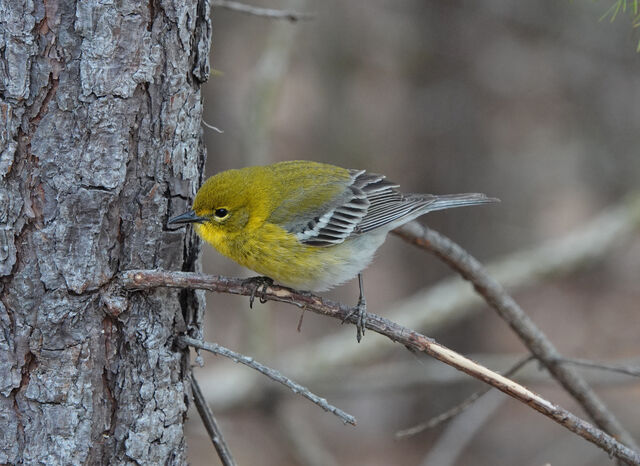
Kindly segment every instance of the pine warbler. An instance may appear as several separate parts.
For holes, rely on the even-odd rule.
[[[266,166],[257,166],[225,171],[208,178],[197,193],[191,210],[169,220],[169,224],[193,223],[199,235],[221,253],[253,271],[298,290],[324,291],[359,275],[360,296],[356,310],[358,314],[358,342],[364,329],[366,306],[363,294],[361,272],[371,261],[375,252],[383,243],[388,232],[430,211],[498,201],[477,193],[447,195],[403,194],[396,190],[398,186],[381,175],[308,161],[289,161]]]

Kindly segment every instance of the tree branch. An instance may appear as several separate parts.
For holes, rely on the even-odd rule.
[[[222,8],[246,14],[272,19],[284,19],[292,22],[296,22],[302,20],[309,20],[314,18],[316,14],[310,13],[303,13],[287,9],[283,10],[258,7],[235,1],[227,0],[212,0],[211,4],[214,7]]]
[[[368,313],[366,328],[387,337],[411,350],[425,353],[451,366],[487,383],[538,411],[566,428],[598,446],[612,455],[631,464],[640,465],[640,454],[620,443],[614,438],[585,421],[518,384],[460,355],[419,333],[390,321],[374,314]],[[245,280],[185,272],[171,272],[159,270],[131,270],[122,273],[119,278],[123,287],[130,290],[155,288],[160,286],[174,288],[196,288],[247,296],[255,292],[255,286]],[[288,303],[319,314],[343,320],[350,314],[350,308],[308,293],[302,293],[282,286],[270,285],[264,291],[264,299]],[[356,323],[357,316],[352,315],[347,319],[352,325]]]
[[[598,426],[634,449],[638,448],[632,436],[628,433],[581,376],[571,368],[558,362],[558,358],[562,357],[553,344],[498,282],[488,274],[482,264],[457,244],[439,233],[415,222],[411,222],[393,231],[398,236],[411,243],[434,254],[457,272],[464,278],[472,283],[475,289],[498,314],[501,318],[507,322],[535,357],[543,363],[556,380],[577,400]]]
[[[187,336],[182,336],[178,338],[180,343],[202,349],[209,352],[226,357],[237,363],[241,363],[261,373],[271,379],[284,385],[296,393],[308,399],[326,411],[332,413],[337,416],[344,422],[355,426],[357,424],[355,418],[349,414],[328,403],[326,399],[320,397],[312,393],[308,389],[286,377],[276,370],[257,362],[251,358],[214,343],[201,341]]]

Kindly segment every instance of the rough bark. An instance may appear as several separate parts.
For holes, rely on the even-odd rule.
[[[200,126],[201,112],[200,84],[207,78],[210,29],[208,0],[165,1],[13,0],[0,2],[0,362],[0,463],[87,464],[183,464],[186,459],[183,426],[189,393],[185,355],[174,348],[171,341],[177,329],[199,309],[199,295],[160,290],[125,297],[114,292],[110,284],[119,271],[134,268],[197,269],[197,240],[183,231],[166,231],[167,216],[182,211],[198,186],[204,157]]]

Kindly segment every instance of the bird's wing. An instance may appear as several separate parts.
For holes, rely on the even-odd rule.
[[[338,196],[308,217],[309,221],[290,226],[289,231],[295,234],[299,241],[312,246],[329,246],[341,243],[350,236],[368,232],[385,226],[389,230],[401,225],[427,212],[461,206],[482,204],[497,201],[482,194],[476,193],[445,195],[415,194],[403,194],[396,189],[399,185],[385,179],[385,176],[364,171],[350,170],[351,178],[342,195]]]
[[[317,215],[301,228],[294,232],[299,240],[306,244],[316,246],[328,246],[341,243],[351,235],[361,233],[372,230],[404,216],[412,210],[413,202],[407,203],[402,194],[395,189],[398,185],[385,179],[383,175],[368,173],[363,170],[351,170],[351,179],[338,203],[329,206],[322,215]],[[419,204],[424,205],[424,198]]]
[[[313,217],[295,233],[299,241],[309,245],[318,246],[327,246],[341,243],[352,234],[362,219],[366,216],[370,203],[363,188],[366,183],[364,178],[369,178],[365,171],[352,172],[349,182],[344,187],[344,191],[328,205],[323,207],[324,211],[320,214]]]

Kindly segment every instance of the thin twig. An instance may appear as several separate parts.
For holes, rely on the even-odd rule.
[[[615,372],[637,377],[640,377],[640,367],[636,365],[632,365],[608,363],[602,363],[590,360],[577,358],[560,357],[556,359],[559,363],[579,366]]]
[[[425,353],[494,387],[533,408],[566,428],[598,446],[610,454],[632,464],[640,465],[640,454],[619,442],[611,436],[564,409],[554,404],[516,383],[474,362],[419,333],[371,313],[367,315],[366,328],[387,337],[411,350]],[[183,288],[199,288],[219,292],[248,296],[255,292],[255,286],[243,279],[237,279],[187,272],[171,272],[159,270],[131,270],[121,273],[120,278],[121,285],[128,289],[146,289],[158,287]],[[263,299],[288,303],[299,307],[303,307],[312,312],[357,324],[357,316],[351,313],[351,308],[308,293],[303,293],[281,286],[269,285],[262,294]]]
[[[224,466],[235,466],[236,464],[218,426],[215,418],[207,403],[205,398],[193,374],[190,375],[191,385],[195,404],[215,448],[221,461]]]
[[[276,370],[255,361],[251,358],[214,343],[206,342],[182,335],[179,339],[183,344],[199,348],[212,353],[226,357],[237,363],[243,364],[261,373],[271,379],[284,385],[294,392],[308,399],[326,411],[332,413],[341,419],[345,423],[356,426],[356,419],[351,415],[328,403],[327,400],[316,395],[311,392],[305,387],[289,379]]]
[[[302,347],[293,347],[275,360],[272,366],[286,368],[289,377],[306,386],[311,386],[326,397],[330,392],[332,397],[357,397],[364,393],[396,393],[408,390],[421,389],[426,385],[439,386],[446,390],[448,386],[461,384],[470,385],[476,381],[462,372],[456,371],[434,359],[420,360],[421,369],[416,371],[415,360],[396,360],[370,365],[356,364],[357,370],[339,365],[315,365],[316,358],[310,357],[306,368],[287,364],[292,359],[288,352],[301,351]],[[269,387],[259,383],[262,375],[254,371],[248,372],[244,367],[216,365],[198,373],[198,380],[206,394],[208,403],[220,410],[230,410],[238,407],[259,406],[270,396]],[[589,370],[585,370],[583,376],[597,390],[621,388],[633,384],[636,379],[620,373]],[[547,387],[557,383],[546,370],[538,365],[522,368],[518,373],[518,382],[526,386]],[[523,356],[519,354],[496,354],[475,353],[464,355],[490,368],[509,367]],[[377,334],[370,338],[380,346],[395,346],[382,344],[381,340]],[[224,380],[224,389],[215,381]],[[335,384],[335,380],[341,380],[341,384]]]
[[[219,129],[219,128],[208,123],[203,119],[201,122],[205,127],[215,131],[216,132],[220,134],[224,134],[224,130]]]
[[[304,20],[310,20],[315,17],[315,13],[305,13],[287,9],[282,10],[278,9],[264,8],[251,5],[235,1],[227,0],[212,0],[212,6],[261,17],[273,19],[284,19],[293,22]]]
[[[460,274],[464,278],[472,283],[475,289],[498,314],[502,319],[506,321],[535,357],[542,362],[552,375],[580,404],[600,428],[632,448],[638,448],[632,436],[628,433],[581,376],[573,369],[557,362],[561,355],[552,343],[500,284],[488,274],[482,264],[456,243],[439,233],[416,222],[411,222],[393,231],[405,240],[434,254]]]
[[[478,399],[490,391],[494,387],[487,385],[482,389],[477,391],[457,405],[425,422],[421,423],[409,428],[398,431],[395,433],[396,438],[401,438],[413,436],[426,430],[435,428],[442,423],[447,421],[460,414],[473,404]],[[510,377],[525,365],[533,360],[533,356],[529,356],[519,361],[507,371],[502,374],[506,377]]]
[[[304,384],[313,382],[318,391],[329,391],[337,396],[348,397],[366,392],[374,393],[397,392],[422,388],[426,385],[443,387],[447,391],[447,386],[464,384],[469,386],[475,382],[463,373],[455,371],[435,360],[420,360],[421,370],[416,370],[415,361],[407,360],[402,361],[394,360],[365,367],[357,366],[357,371],[352,368],[338,368],[331,370],[329,374],[319,374],[314,378],[302,373],[290,374],[290,376]],[[624,374],[590,370],[584,374],[588,381],[596,387],[609,389],[635,386],[636,380]],[[520,369],[517,379],[524,386],[549,387],[557,383],[540,364]],[[522,355],[504,355],[475,353],[464,355],[487,367],[511,367]],[[228,409],[239,405],[235,398],[230,403],[225,397],[227,390],[233,390],[236,384],[225,380],[225,392],[218,394],[209,392],[207,398],[210,404]],[[216,367],[215,371],[208,371],[199,378],[201,385],[205,388],[205,379],[210,386],[212,380],[218,380],[229,372],[220,370]],[[245,397],[242,406],[252,403],[259,403],[270,393],[265,389],[253,391]],[[289,374],[289,367],[278,359],[277,365],[287,368]],[[342,380],[341,384],[336,385],[334,380]],[[381,339],[374,337],[379,345]],[[255,378],[250,378],[255,385]],[[237,373],[231,376],[238,377]]]

